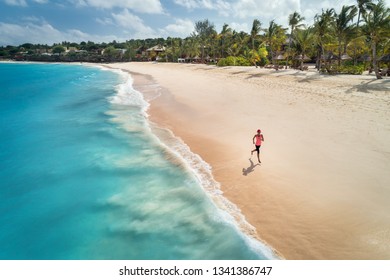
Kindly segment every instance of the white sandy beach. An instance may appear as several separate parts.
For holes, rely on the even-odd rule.
[[[212,166],[213,177],[220,183],[225,197],[238,206],[248,222],[256,228],[258,237],[266,242],[287,259],[390,259],[390,79],[377,80],[372,76],[322,76],[313,71],[273,70],[250,67],[230,67],[220,68],[205,65],[160,63],[117,63],[108,66],[132,72],[136,87],[151,103],[149,113],[151,121],[170,130]],[[256,165],[256,157],[249,154],[253,147],[252,138],[259,127],[266,138],[261,148],[262,165]]]

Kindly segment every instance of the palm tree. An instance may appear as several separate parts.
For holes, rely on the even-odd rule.
[[[259,20],[255,19],[253,22],[250,36],[251,38],[252,46],[252,50],[255,50],[255,42],[256,38],[261,30],[261,22]]]
[[[293,36],[295,28],[303,26],[304,25],[300,23],[306,19],[297,12],[295,11],[294,13],[290,14],[288,19],[289,23],[289,25],[291,28],[289,41],[289,45],[287,58],[286,63],[286,67],[287,69],[289,57],[291,48],[291,41],[293,40]]]
[[[350,25],[350,23],[356,15],[357,13],[357,9],[354,5],[348,6],[344,5],[341,10],[339,14],[335,13],[334,29],[336,36],[338,40],[338,60],[339,66],[341,65],[341,61],[342,43],[347,41],[347,35],[351,33],[353,30],[354,26]],[[345,42],[344,51],[346,50],[346,44]]]
[[[198,40],[196,39],[197,38],[193,36],[186,39],[183,46],[183,50],[186,55],[193,58],[194,57],[199,56],[200,52],[200,46]]]
[[[322,11],[321,15],[316,14],[318,15],[315,16],[314,29],[313,31],[315,35],[317,44],[317,66],[318,70],[321,70],[321,56],[324,56],[324,41],[325,41],[328,36],[329,38],[331,24],[333,20],[334,14],[334,9],[327,9],[326,11]]]
[[[390,9],[385,7],[384,1],[380,0],[377,5],[373,5],[372,10],[365,14],[362,14],[365,24],[362,28],[363,33],[367,36],[371,43],[372,55],[372,60],[374,71],[378,80],[382,78],[378,70],[377,61],[377,45],[381,40],[390,36]]]
[[[303,62],[308,51],[312,44],[313,40],[313,30],[314,29],[311,28],[307,29],[297,30],[295,36],[295,45],[301,57],[300,61],[301,61],[300,69],[302,70],[303,68]]]
[[[222,28],[222,30],[220,34],[219,33],[219,37],[221,41],[221,52],[220,57],[222,58],[224,57],[225,49],[225,45],[230,37],[232,36],[232,29],[227,25],[229,24],[224,24]]]
[[[178,58],[181,57],[181,40],[180,38],[176,38],[168,37],[166,40],[166,44],[167,46],[165,54],[166,54],[166,60],[167,62],[169,58],[173,61],[171,62],[177,61]]]
[[[358,14],[357,27],[359,27],[360,19],[362,14],[366,14],[367,10],[369,10],[373,8],[374,2],[373,4],[372,0],[357,0]]]
[[[206,20],[200,21],[195,22],[195,33],[192,35],[198,39],[202,49],[202,62],[204,62],[204,56],[205,58],[204,50],[206,46],[210,44],[212,36],[216,33],[214,24],[210,22],[207,18]]]
[[[247,33],[243,32],[239,32],[233,31],[232,37],[232,41],[227,51],[230,56],[234,57],[234,61],[240,54],[244,54],[245,52],[244,48],[246,47],[248,42],[250,38]],[[234,64],[235,66],[235,61]]]
[[[267,43],[270,50],[270,52],[272,63],[274,63],[274,59],[278,45],[283,43],[285,39],[286,36],[285,31],[287,30],[281,27],[283,26],[276,24],[274,20],[272,20],[269,25],[268,29],[266,31],[265,36],[265,40]]]
[[[358,13],[358,17],[356,25],[357,29],[357,32],[359,32],[359,26],[361,18],[361,15],[366,13],[367,11],[373,7],[373,3],[372,0],[357,0]],[[356,65],[356,46],[354,46],[354,55],[353,53],[354,61],[354,65]]]

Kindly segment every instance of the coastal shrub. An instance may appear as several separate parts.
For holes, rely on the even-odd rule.
[[[250,51],[246,53],[246,57],[249,61],[251,64],[252,65],[257,65],[258,61],[260,61],[260,57],[257,51],[255,50],[250,50]]]
[[[262,67],[269,64],[269,61],[267,57],[262,57],[261,56],[260,61],[257,62],[257,65]]]
[[[340,73],[347,74],[359,75],[363,74],[364,68],[364,66],[358,66],[360,65],[355,66],[351,65],[353,66],[341,66],[339,70]]]
[[[227,56],[229,57],[220,59],[217,65],[222,67],[225,66],[249,66],[251,65],[248,59],[247,59],[243,57],[239,57]]]
[[[249,60],[243,57],[237,57],[236,65],[241,66],[251,66],[251,64]]]
[[[217,64],[217,66],[224,67],[222,66],[227,66],[227,59],[226,58],[223,58],[219,59],[219,60]]]

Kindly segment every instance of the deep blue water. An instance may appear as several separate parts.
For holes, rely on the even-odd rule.
[[[167,149],[151,131],[144,113],[147,104],[132,87],[131,77],[125,74],[81,65],[0,63],[0,259],[217,259],[261,259],[270,257],[269,251],[244,235],[222,216],[193,173],[167,156]]]

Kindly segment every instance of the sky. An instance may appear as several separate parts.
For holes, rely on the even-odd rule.
[[[323,9],[334,8],[339,11],[343,5],[351,5],[356,4],[357,0],[203,0],[61,0],[0,0],[0,46],[12,45],[16,46],[25,43],[38,43],[47,44],[60,43],[64,41],[80,43],[82,41],[92,41],[96,43],[117,41],[122,42],[132,39],[179,37],[185,38],[193,32],[195,22],[207,19],[215,25],[216,29],[219,33],[225,23],[235,30],[249,32],[254,19],[259,19],[265,29],[271,20],[286,27],[288,22],[288,15],[296,11],[305,17],[305,24],[312,24],[314,16]],[[390,0],[385,0],[386,6],[390,7]]]

